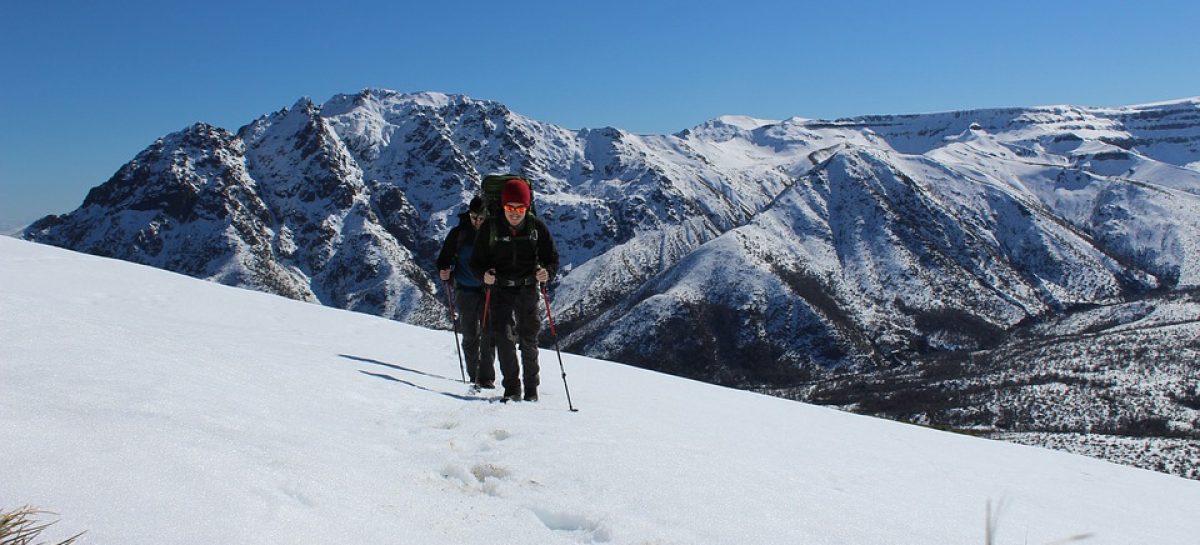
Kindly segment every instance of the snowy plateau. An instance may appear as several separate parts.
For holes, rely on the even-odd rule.
[[[563,358],[576,411],[570,412],[556,373],[545,373],[541,402],[506,405],[474,398],[461,381],[451,333],[206,282],[145,266],[0,237],[0,508],[29,504],[58,513],[44,538],[53,542],[84,531],[78,545],[325,543],[454,545],[481,544],[820,544],[841,545],[991,543],[998,545],[1055,543],[1193,545],[1200,534],[1200,482],[1077,455],[924,428],[694,381],[611,362],[567,354]],[[542,351],[542,361],[554,361],[554,351]]]
[[[1200,301],[1200,98],[1126,107],[1050,106],[824,120],[721,117],[671,135],[642,135],[611,128],[569,130],[521,116],[498,103],[457,95],[366,90],[317,103],[306,98],[232,132],[201,123],[161,138],[89,193],[78,210],[41,219],[23,231],[22,238],[426,327],[449,327],[432,264],[439,244],[486,173],[515,172],[534,179],[538,210],[554,234],[565,267],[550,289],[564,350],[686,377],[917,423],[1081,452],[1183,476],[1200,478]]]

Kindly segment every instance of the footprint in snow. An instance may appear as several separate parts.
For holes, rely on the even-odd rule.
[[[548,529],[577,535],[583,542],[600,543],[606,543],[612,540],[611,532],[605,523],[581,515],[569,513],[562,513],[536,508],[529,509]]]
[[[488,478],[501,479],[505,479],[509,477],[511,472],[504,467],[489,463],[475,465],[471,470],[472,475],[480,482],[485,482]]]
[[[500,496],[500,484],[509,479],[511,472],[505,467],[489,463],[481,463],[473,466],[469,470],[462,466],[450,465],[443,468],[441,475],[448,480],[459,481],[465,490],[477,490],[482,493],[491,496]]]

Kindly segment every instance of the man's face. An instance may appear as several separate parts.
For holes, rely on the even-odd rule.
[[[484,221],[484,215],[475,213],[470,213],[469,218],[472,224],[475,229],[479,229]]]
[[[514,227],[518,226],[523,220],[528,210],[528,206],[519,202],[511,202],[504,205],[504,215],[509,224]]]

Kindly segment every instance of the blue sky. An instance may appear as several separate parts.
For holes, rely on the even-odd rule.
[[[0,1],[0,227],[76,209],[90,188],[99,184],[158,137],[201,121],[234,130],[263,114],[292,105],[302,95],[319,101],[372,86],[400,91],[439,91],[498,101],[525,116],[571,128],[612,126],[641,133],[672,133],[727,113],[779,119],[795,116],[821,118],[1047,104],[1126,105],[1200,95],[1200,3],[1180,1],[894,2],[699,1],[377,2],[183,2],[46,0],[41,2]]]

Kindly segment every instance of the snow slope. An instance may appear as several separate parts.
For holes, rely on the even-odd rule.
[[[160,270],[0,237],[0,508],[31,504],[62,514],[47,539],[89,530],[81,543],[418,543],[425,544],[500,543],[747,543],[878,544],[984,543],[985,504],[1002,502],[996,543],[1047,543],[1087,534],[1087,543],[1194,544],[1200,532],[1200,483],[1079,456],[935,431],[680,379],[609,362],[563,355],[578,413],[568,412],[553,352],[543,352],[542,403],[507,406],[468,398],[460,382],[451,335],[369,316],[205,282]]]

